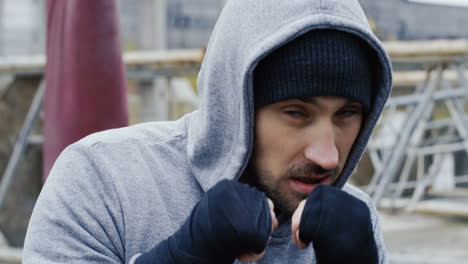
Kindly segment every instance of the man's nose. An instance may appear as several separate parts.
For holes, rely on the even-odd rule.
[[[339,155],[337,147],[334,133],[332,125],[325,124],[318,127],[311,128],[309,129],[314,130],[308,135],[307,144],[304,151],[305,158],[319,166],[325,169],[334,169],[338,166],[339,160]]]

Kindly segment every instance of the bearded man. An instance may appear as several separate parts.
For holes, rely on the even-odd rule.
[[[362,154],[391,90],[391,64],[381,44],[371,31],[364,14],[356,0],[231,0],[226,4],[212,34],[198,79],[201,101],[199,109],[176,121],[147,123],[94,134],[68,147],[61,155],[54,166],[38,200],[30,223],[23,254],[25,263],[226,263],[251,261],[257,263],[385,263],[387,259],[376,210],[368,196],[356,188],[346,183]]]

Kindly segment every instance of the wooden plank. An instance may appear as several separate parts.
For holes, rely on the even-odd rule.
[[[418,202],[412,211],[416,213],[427,214],[442,216],[453,216],[457,217],[468,218],[468,197],[459,195],[459,196],[454,195],[447,198],[441,198],[429,200],[426,200]],[[379,208],[383,210],[390,210],[390,211],[403,209],[407,207],[410,201],[408,198],[403,198],[395,199],[385,198],[380,201]],[[465,191],[461,191],[466,195]]]
[[[446,216],[452,216],[459,217],[468,218],[468,199],[435,199],[433,200],[422,201],[417,204],[414,211],[420,213],[437,215]]]
[[[155,51],[146,51],[126,52],[123,57],[124,61],[127,66],[157,65],[164,66],[170,65],[191,64],[201,64],[204,55],[203,50],[199,49],[189,49],[185,50],[177,50]]]
[[[415,58],[429,58],[434,60],[443,59],[454,59],[458,57],[468,57],[468,39],[446,40],[440,40],[410,41],[386,41],[382,43],[393,60],[407,59],[410,62],[414,62]],[[201,49],[189,49],[187,50],[169,50],[147,51],[125,52],[123,56],[125,63],[130,66],[135,65],[140,65],[157,64],[162,65],[186,63],[193,63],[200,64],[205,52]],[[45,64],[45,57],[40,55],[39,56],[17,57],[0,57],[0,72],[24,72],[35,71],[42,72]]]
[[[441,40],[419,41],[391,41],[383,42],[384,46],[387,50],[392,60],[398,61],[403,60],[410,62],[418,62],[417,58],[424,60],[448,60],[468,56],[468,40],[462,39],[457,40]],[[145,66],[154,69],[174,68],[188,66],[199,67],[204,57],[204,49],[184,49],[182,50],[173,50],[143,51],[125,52],[123,55],[124,62],[128,68]],[[46,63],[46,58],[41,54],[36,56],[8,56],[0,57],[0,73],[35,73],[42,74]],[[426,77],[425,71],[410,71],[406,72],[394,72],[394,86],[414,86],[422,82]],[[453,71],[446,71],[444,74],[446,79],[454,83],[458,84],[457,74]],[[467,70],[464,74],[468,74]]]
[[[10,264],[17,263],[21,263],[22,253],[22,249],[18,248],[0,248],[0,263],[6,263]]]
[[[196,67],[200,65],[203,59],[204,53],[203,49],[188,49],[186,50],[176,50],[154,51],[146,51],[128,52],[124,53],[123,58],[124,62],[128,68],[146,66],[157,69],[162,69],[172,67],[192,66]],[[0,73],[6,73],[10,74],[21,73],[33,73],[42,74],[46,63],[46,58],[42,55],[35,56],[8,56],[0,57]]]
[[[201,50],[181,50],[183,51],[160,52],[132,52],[124,54],[124,62],[128,68],[143,66],[147,66],[156,69],[161,69],[171,67],[191,66],[196,67],[201,64],[203,54]],[[45,62],[45,58],[42,56],[34,56],[32,57],[11,57],[1,58],[0,65],[0,73],[43,73]],[[416,86],[426,79],[426,71],[407,71],[405,72],[394,72],[394,79],[393,83],[395,87],[408,86]],[[449,70],[444,72],[444,78],[457,86],[459,84],[457,75],[455,71]],[[467,77],[468,75],[468,70],[464,72]]]
[[[433,188],[429,188],[427,194],[431,196],[441,197],[448,198],[468,198],[468,188],[464,188],[458,187],[450,191],[444,192],[436,192],[431,189]]]
[[[384,47],[392,58],[411,57],[418,57],[441,56],[464,56],[468,55],[468,40],[464,39],[450,40],[441,39],[439,40],[399,41],[389,41],[383,42]]]
[[[41,55],[35,56],[6,56],[0,57],[0,73],[6,73],[10,74],[15,73],[23,73],[38,72],[42,73],[45,63],[45,56]]]
[[[406,86],[417,86],[427,78],[427,73],[424,71],[407,71],[403,72],[393,72],[393,85],[397,87]],[[452,70],[445,70],[443,74],[443,79],[448,81],[452,83],[452,85],[460,85],[460,84],[457,72]],[[464,73],[465,76],[468,76],[468,69]]]

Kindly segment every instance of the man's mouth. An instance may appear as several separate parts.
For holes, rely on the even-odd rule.
[[[326,176],[319,178],[302,177],[291,177],[291,179],[307,184],[316,184],[321,182]]]
[[[322,184],[331,184],[332,176],[330,175],[326,175],[322,177],[289,177],[290,187],[297,192],[305,194],[310,194],[317,185]]]

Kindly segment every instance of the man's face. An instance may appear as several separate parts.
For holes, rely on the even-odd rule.
[[[363,110],[361,104],[342,97],[323,96],[325,97],[313,97],[302,100],[295,99],[283,101],[260,108],[256,113],[256,136],[253,155],[250,165],[254,171],[254,183],[272,199],[277,209],[286,214],[291,215],[295,210],[299,202],[307,197],[318,184],[331,184],[335,181],[344,165],[354,142],[360,130],[363,117]]]

